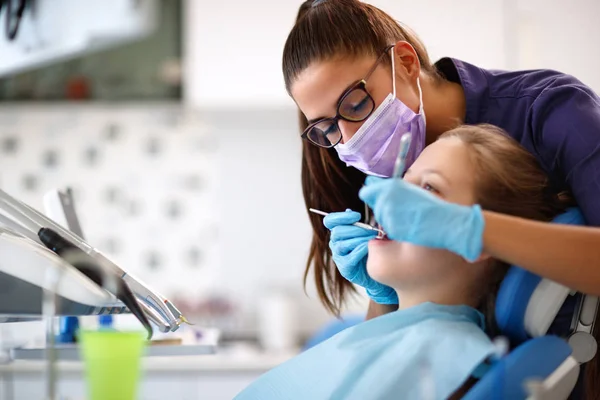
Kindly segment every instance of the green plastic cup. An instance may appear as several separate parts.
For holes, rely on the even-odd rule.
[[[135,400],[139,384],[141,358],[146,342],[146,332],[92,331],[80,331],[79,338],[80,347],[85,365],[87,388],[89,400]]]

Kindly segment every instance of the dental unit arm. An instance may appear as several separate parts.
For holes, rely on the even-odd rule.
[[[100,267],[121,277],[134,295],[139,305],[148,319],[153,322],[161,332],[176,331],[182,323],[189,323],[172,302],[150,288],[140,280],[125,271],[79,236],[54,221],[35,209],[0,190],[0,223],[14,233],[34,241],[39,244],[45,245],[40,239],[39,234],[44,228],[48,228],[88,256]]]

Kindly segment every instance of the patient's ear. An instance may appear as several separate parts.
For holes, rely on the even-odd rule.
[[[488,254],[484,252],[485,253],[481,253],[481,255],[474,261],[469,263],[474,264],[475,264],[488,261],[492,258],[491,255]],[[469,262],[469,261],[465,259],[465,261]]]

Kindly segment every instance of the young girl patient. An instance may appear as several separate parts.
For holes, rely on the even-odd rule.
[[[495,352],[490,336],[494,337],[493,308],[495,293],[507,267],[504,263],[483,254],[476,262],[470,263],[454,253],[387,240],[371,240],[368,245],[367,271],[372,278],[395,289],[399,299],[399,310],[347,329],[266,373],[238,395],[237,399],[429,399],[446,399],[458,393],[468,380],[478,373],[478,367]],[[532,156],[516,142],[494,127],[483,126],[462,126],[448,132],[426,148],[405,175],[404,179],[450,202],[466,205],[478,204],[485,209],[537,220],[550,220],[564,209],[557,195],[550,192],[545,175]]]

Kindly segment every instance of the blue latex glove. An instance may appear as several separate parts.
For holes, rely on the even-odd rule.
[[[352,224],[361,221],[360,213],[349,210],[345,212],[331,213],[325,217],[323,223],[331,232],[329,245],[332,251],[332,258],[341,274],[347,280],[366,289],[367,293],[372,300],[381,304],[398,304],[398,299],[395,290],[370,278],[367,272],[366,265],[368,250],[368,241],[376,237],[377,232],[354,226]]]
[[[389,238],[398,241],[409,242],[416,245],[449,250],[472,262],[482,254],[484,221],[481,209],[478,205],[466,206],[450,203],[415,185],[399,179],[385,179],[373,177],[368,177],[363,188],[359,191],[359,197],[373,209],[375,217]]]

